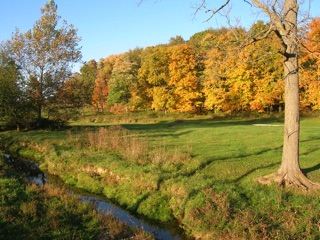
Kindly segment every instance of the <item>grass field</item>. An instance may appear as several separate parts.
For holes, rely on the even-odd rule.
[[[189,235],[201,239],[320,239],[320,207],[318,203],[319,192],[312,193],[283,189],[277,186],[263,186],[257,183],[256,177],[274,172],[279,167],[281,159],[283,128],[282,119],[274,118],[241,119],[183,118],[150,118],[142,120],[133,117],[129,119],[113,120],[109,122],[100,122],[98,118],[93,121],[73,123],[73,127],[65,131],[4,132],[0,134],[2,146],[17,154],[35,159],[41,163],[41,167],[59,176],[68,183],[93,192],[102,193],[109,198],[132,211],[137,212],[155,220],[164,222],[176,219]],[[320,118],[306,118],[301,120],[301,138],[300,157],[302,170],[313,181],[320,182],[320,165],[319,161],[320,151]]]

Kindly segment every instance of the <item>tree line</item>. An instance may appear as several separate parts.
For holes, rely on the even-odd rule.
[[[137,48],[121,54],[110,56],[99,61],[91,60],[82,66],[79,73],[74,74],[66,83],[65,87],[66,99],[77,99],[81,105],[92,105],[99,111],[121,112],[151,109],[155,111],[182,112],[203,112],[208,111],[230,113],[249,111],[265,112],[282,111],[284,107],[283,55],[279,54],[281,47],[274,34],[246,46],[242,46],[247,36],[262,33],[264,29],[268,29],[268,24],[259,21],[247,31],[243,28],[232,28],[210,29],[194,34],[187,42],[180,36],[170,39],[169,43],[143,48]],[[299,51],[300,67],[299,73],[301,78],[300,87],[300,94],[301,110],[320,110],[319,52],[320,48],[319,37],[320,19],[314,18],[306,29],[300,29],[300,47]]]
[[[100,112],[108,111],[112,113],[149,110],[169,112],[189,112],[196,113],[211,112],[235,113],[247,111],[267,112],[282,111],[284,107],[283,55],[279,54],[281,46],[275,33],[262,37],[269,28],[269,23],[258,21],[249,30],[239,27],[209,29],[195,34],[187,41],[180,36],[173,37],[167,44],[134,49],[117,55],[112,55],[98,61],[92,60],[85,62],[77,73],[71,73],[73,63],[81,61],[80,37],[77,36],[77,29],[65,22],[60,23],[60,17],[57,13],[57,5],[51,0],[41,10],[42,16],[28,32],[22,33],[17,29],[10,40],[0,45],[0,123],[7,126],[26,127],[41,126],[46,119],[61,120],[65,121],[75,116],[78,110],[86,106],[91,106]],[[299,30],[300,98],[301,110],[320,110],[319,52],[320,18],[315,18],[305,27]],[[248,37],[254,42],[246,44]]]

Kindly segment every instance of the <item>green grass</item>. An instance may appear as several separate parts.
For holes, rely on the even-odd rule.
[[[320,221],[320,207],[318,203],[318,193],[304,193],[275,186],[262,186],[257,183],[256,177],[274,172],[279,167],[281,159],[283,130],[282,119],[274,118],[244,119],[215,119],[202,117],[198,119],[192,116],[184,116],[177,119],[166,117],[141,118],[136,121],[122,121],[122,128],[116,127],[99,130],[101,126],[115,125],[114,120],[110,123],[92,122],[84,127],[78,121],[71,130],[52,132],[47,131],[13,132],[5,132],[0,134],[2,146],[18,154],[35,158],[42,166],[51,172],[59,175],[67,182],[87,190],[103,194],[129,209],[159,221],[168,221],[175,219],[184,227],[187,233],[198,238],[210,239],[316,239],[320,237],[319,227]],[[301,166],[306,175],[313,181],[320,182],[319,160],[320,118],[306,118],[301,120],[301,135],[300,154]]]
[[[0,159],[0,239],[137,239],[154,239],[139,229],[132,229],[123,223],[119,222],[113,217],[106,214],[99,214],[92,206],[87,203],[81,202],[77,197],[69,195],[64,189],[60,189],[47,183],[43,188],[26,182],[23,173],[19,173],[7,166],[2,156]]]

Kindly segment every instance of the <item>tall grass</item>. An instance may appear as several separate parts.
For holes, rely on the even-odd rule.
[[[132,161],[139,162],[143,163],[144,162],[148,152],[148,145],[146,139],[133,135],[126,129],[120,126],[109,126],[111,127],[104,128],[102,127],[97,130],[99,131],[91,132],[87,132],[88,142],[89,146],[95,150],[114,151],[120,154],[122,157]]]
[[[158,146],[152,146],[150,145],[146,136],[140,136],[137,134],[133,134],[132,132],[121,126],[110,126],[108,127],[101,127],[94,131],[87,131],[86,138],[88,141],[87,145],[95,151],[100,150],[107,152],[111,151],[115,152],[125,159],[141,165],[151,164],[160,165],[173,165],[178,166],[191,158],[192,147],[189,144],[186,153],[177,148],[169,149],[165,144]],[[69,139],[73,138],[79,141],[78,137],[69,137]]]

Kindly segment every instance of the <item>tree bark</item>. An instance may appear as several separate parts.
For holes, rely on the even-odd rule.
[[[285,4],[286,14],[284,18],[284,32],[279,31],[278,34],[284,46],[284,70],[285,92],[285,120],[283,145],[282,162],[280,168],[273,174],[258,178],[259,182],[264,183],[276,182],[280,185],[285,185],[299,187],[306,189],[319,189],[319,185],[313,183],[302,173],[299,162],[299,147],[300,125],[300,111],[299,88],[298,61],[298,50],[297,19],[298,7],[297,0],[286,0]]]

